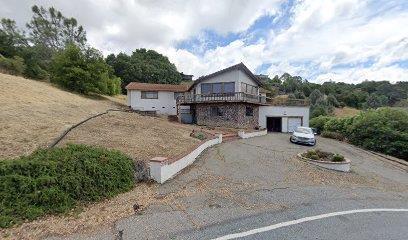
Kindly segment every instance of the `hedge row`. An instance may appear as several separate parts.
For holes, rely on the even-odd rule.
[[[310,126],[318,129],[322,134],[322,136],[333,138],[340,140],[346,139],[346,140],[355,145],[371,150],[387,154],[406,160],[408,160],[408,112],[400,109],[384,108],[378,108],[380,109],[362,112],[358,115],[353,117],[339,118],[323,116],[311,119]]]
[[[131,189],[134,184],[134,164],[132,159],[118,151],[110,150],[82,145],[69,145],[62,148],[55,148],[48,150],[39,150],[28,156],[24,156],[16,159],[0,160],[0,228],[9,227],[22,221],[35,219],[46,214],[66,212],[74,207],[77,203],[95,201],[110,197]]]

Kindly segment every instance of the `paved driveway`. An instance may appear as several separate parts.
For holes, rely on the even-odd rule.
[[[270,134],[266,136],[224,143],[206,151],[196,162],[176,177],[157,188],[156,203],[148,207],[142,214],[119,220],[113,229],[88,237],[98,239],[112,239],[114,232],[123,231],[123,239],[209,239],[300,218],[332,212],[369,208],[408,208],[408,178],[407,169],[394,164],[368,152],[347,144],[328,139],[319,138],[316,147],[341,154],[352,160],[352,173],[335,172],[307,164],[296,159],[296,154],[312,147],[290,144],[288,134]],[[292,226],[248,236],[252,239],[326,239],[364,239],[383,238],[404,239],[408,234],[408,213],[363,213],[354,215],[340,216]],[[75,236],[81,239],[85,236]]]

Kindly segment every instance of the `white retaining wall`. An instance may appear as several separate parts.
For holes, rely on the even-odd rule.
[[[183,169],[194,162],[197,157],[206,149],[214,145],[218,144],[222,142],[222,133],[217,138],[209,140],[205,142],[199,146],[189,154],[174,162],[167,164],[166,161],[153,161],[151,160],[149,164],[150,168],[150,177],[154,180],[159,183],[163,183],[174,176]]]
[[[262,136],[267,134],[267,130],[266,129],[264,130],[258,131],[246,133],[244,131],[240,131],[238,132],[238,136],[243,139],[251,138],[253,137]]]

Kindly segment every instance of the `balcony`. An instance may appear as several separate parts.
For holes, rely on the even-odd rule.
[[[264,96],[248,94],[243,92],[237,92],[233,93],[229,93],[209,94],[199,94],[185,93],[177,97],[177,104],[184,105],[188,104],[211,103],[233,103],[240,102],[256,104],[262,105],[281,106],[309,106],[310,104],[308,100],[304,99],[277,98],[268,98]]]
[[[239,102],[251,103],[256,104],[267,105],[266,97],[257,95],[253,95],[242,92],[237,92],[233,93],[228,93],[206,94],[197,94],[187,93],[177,96],[177,104],[187,104],[210,103],[219,103],[232,102],[230,103]]]

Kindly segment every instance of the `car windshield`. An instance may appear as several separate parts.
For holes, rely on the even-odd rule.
[[[308,134],[311,134],[312,132],[312,131],[310,128],[306,128],[300,127],[296,129],[296,132]]]

